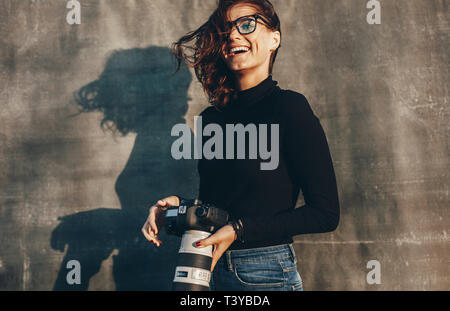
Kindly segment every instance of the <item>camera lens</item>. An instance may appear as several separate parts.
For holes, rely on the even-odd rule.
[[[209,237],[212,233],[196,230],[186,230],[182,237],[181,243],[178,256],[177,266],[175,270],[175,275],[173,281],[173,290],[178,291],[205,291],[210,290],[210,284],[211,274],[210,270],[212,261],[212,246],[208,246],[205,248],[196,248],[194,245],[196,241]]]
[[[207,214],[207,209],[204,207],[198,207],[195,212],[196,216],[199,217],[205,217]]]

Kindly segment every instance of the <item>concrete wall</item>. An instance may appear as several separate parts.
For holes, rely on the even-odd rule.
[[[147,204],[173,193],[194,197],[198,183],[194,161],[175,162],[169,155],[171,140],[169,130],[174,123],[186,122],[192,126],[193,118],[208,104],[192,71],[185,70],[171,80],[169,44],[202,24],[214,9],[216,1],[192,0],[82,0],[80,26],[66,23],[66,0],[2,0],[0,6],[0,290],[88,289],[92,290],[137,289],[168,289],[178,242],[176,238],[164,236],[165,245],[157,249],[145,241],[139,232],[147,213]],[[450,139],[448,4],[446,0],[412,0],[381,1],[381,25],[368,25],[366,0],[272,0],[282,21],[283,41],[274,72],[274,78],[283,87],[301,92],[307,97],[325,129],[335,166],[342,209],[341,223],[337,231],[330,234],[297,236],[295,246],[305,290],[449,290],[449,225]],[[93,107],[99,101],[107,105],[108,116],[121,122],[124,136],[101,130],[102,113],[94,112],[71,116],[78,111],[73,94],[86,107]],[[82,285],[68,286],[65,281],[67,261],[78,259],[82,265]],[[368,260],[378,260],[381,266],[381,284],[371,285],[366,282]]]

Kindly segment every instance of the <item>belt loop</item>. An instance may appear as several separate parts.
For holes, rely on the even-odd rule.
[[[226,251],[226,260],[228,269],[231,273],[233,270],[233,266],[231,258],[231,251]]]
[[[295,262],[296,262],[296,257],[294,248],[292,243],[287,244],[289,245],[290,252],[292,261]]]

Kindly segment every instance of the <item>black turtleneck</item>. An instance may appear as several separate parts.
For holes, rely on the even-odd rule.
[[[209,107],[201,113],[203,128],[210,123],[219,124],[223,131],[225,141],[226,133],[225,124],[256,124],[267,124],[268,129],[273,124],[279,124],[279,158],[278,167],[273,170],[261,170],[260,164],[269,161],[260,158],[259,153],[257,159],[249,159],[247,150],[245,159],[200,159],[198,165],[200,180],[199,199],[206,203],[211,203],[228,211],[233,218],[242,220],[244,227],[244,243],[236,240],[230,249],[262,247],[287,243],[291,243],[294,235],[335,231],[339,221],[339,202],[335,174],[326,137],[319,120],[313,112],[306,98],[301,94],[293,91],[281,89],[270,76],[256,86],[237,93],[237,99],[233,100],[226,109],[218,110],[214,107]],[[305,205],[294,208],[301,188],[304,197]],[[267,143],[270,151],[270,130]],[[249,147],[249,139],[246,139],[246,147]],[[205,136],[203,142],[209,139]]]

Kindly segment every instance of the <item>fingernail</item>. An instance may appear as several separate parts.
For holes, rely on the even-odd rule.
[[[200,242],[196,242],[195,245],[195,247],[198,247],[202,244]]]

